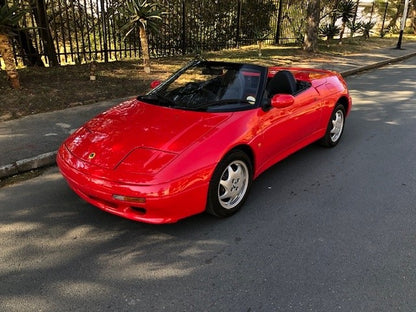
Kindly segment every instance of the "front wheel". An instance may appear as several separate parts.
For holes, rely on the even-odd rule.
[[[235,150],[225,156],[218,164],[214,172],[209,186],[207,206],[206,211],[211,214],[218,217],[226,217],[231,215],[238,211],[246,200],[252,181],[252,166],[249,157],[243,152],[239,150]]]
[[[344,129],[345,119],[345,109],[343,105],[339,103],[337,103],[334,109],[328,124],[325,136],[320,140],[321,144],[328,147],[333,147],[338,144],[341,138]]]

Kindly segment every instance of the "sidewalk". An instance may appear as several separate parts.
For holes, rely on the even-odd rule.
[[[24,172],[55,164],[56,151],[66,137],[85,122],[104,110],[117,104],[126,99],[115,99],[85,106],[74,107],[59,111],[39,114],[25,117],[15,120],[0,122],[0,180]],[[315,58],[291,65],[295,67],[309,67],[320,68],[337,71],[346,77],[356,74],[362,71],[380,67],[412,57],[416,55],[416,42],[405,42],[401,50],[390,48],[374,50],[371,55],[363,54],[357,54],[329,59]]]

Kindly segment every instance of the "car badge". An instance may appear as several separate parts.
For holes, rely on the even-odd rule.
[[[93,159],[96,155],[93,151],[92,153],[90,153],[88,157],[89,159]]]

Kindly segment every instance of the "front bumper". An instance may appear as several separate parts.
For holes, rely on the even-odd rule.
[[[85,167],[75,168],[69,164],[72,162],[66,160],[67,157],[74,157],[63,145],[58,152],[57,158],[57,162],[59,169],[71,188],[83,199],[93,205],[105,211],[131,220],[154,224],[173,223],[183,218],[203,212],[206,206],[209,179],[201,179],[201,173],[181,178],[168,183],[153,185],[139,185],[131,181],[131,183],[122,183],[91,175]],[[139,203],[136,201],[120,200],[113,197],[115,195],[128,198],[144,198],[145,202]]]

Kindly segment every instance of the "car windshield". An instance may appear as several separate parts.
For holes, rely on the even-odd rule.
[[[216,62],[198,61],[191,64],[176,73],[163,83],[146,95],[138,98],[149,103],[181,109],[201,111],[229,111],[249,109],[255,107],[258,102],[259,93],[265,74],[265,69],[259,66]]]

